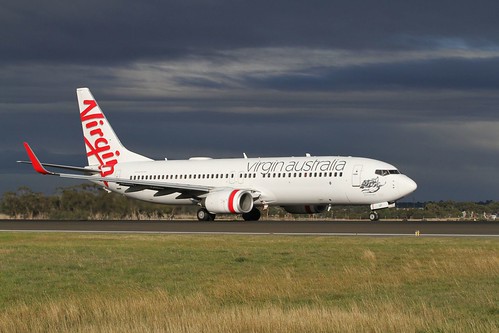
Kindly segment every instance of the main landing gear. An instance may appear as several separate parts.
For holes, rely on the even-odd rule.
[[[200,208],[197,212],[197,219],[200,221],[214,221],[216,216],[215,214],[210,213],[205,209],[207,208]],[[253,208],[250,212],[242,214],[243,219],[246,221],[257,221],[259,220],[261,216],[261,211],[254,207]]]
[[[197,217],[199,221],[214,221],[216,216],[217,215],[209,213],[205,208],[200,208],[197,212]]]
[[[257,221],[260,219],[261,215],[261,214],[260,210],[254,207],[253,207],[251,211],[247,213],[242,214],[243,219],[246,221]]]
[[[377,212],[375,211],[371,211],[371,214],[370,212],[369,217],[370,221],[377,221],[379,220],[379,216]]]

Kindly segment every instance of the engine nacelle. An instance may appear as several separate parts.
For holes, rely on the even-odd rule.
[[[209,193],[205,200],[205,206],[207,210],[211,213],[215,214],[220,213],[232,213],[234,214],[247,213],[251,211],[253,207],[253,197],[249,191],[234,189],[235,190],[225,190],[217,191]]]
[[[300,206],[296,205],[298,206],[282,206],[283,209],[287,212],[293,214],[312,214],[321,213],[325,211],[327,207],[327,205],[304,205]]]

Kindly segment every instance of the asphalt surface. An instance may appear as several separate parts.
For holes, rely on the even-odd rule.
[[[105,232],[128,233],[175,233],[198,234],[280,234],[303,235],[398,235],[439,236],[484,236],[499,237],[499,222],[463,222],[459,221],[443,222],[405,222],[383,221],[372,222],[364,221],[290,221],[283,222],[277,221],[267,221],[249,222],[239,221],[225,222],[173,221],[51,221],[13,220],[0,220],[0,231],[67,232]]]

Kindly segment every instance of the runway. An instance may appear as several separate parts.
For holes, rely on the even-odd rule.
[[[499,222],[463,222],[459,221],[445,222],[405,222],[383,221],[372,222],[364,221],[266,221],[251,222],[237,221],[225,222],[173,221],[57,221],[3,220],[0,223],[0,231],[62,232],[127,233],[154,233],[177,234],[233,234],[264,235],[268,234],[285,235],[330,235],[347,236],[351,235],[366,236],[420,236],[493,237],[499,237]]]

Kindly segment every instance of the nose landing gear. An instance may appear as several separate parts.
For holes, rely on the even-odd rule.
[[[379,220],[379,216],[377,212],[375,211],[371,211],[371,214],[370,212],[369,217],[370,221],[377,221]]]

